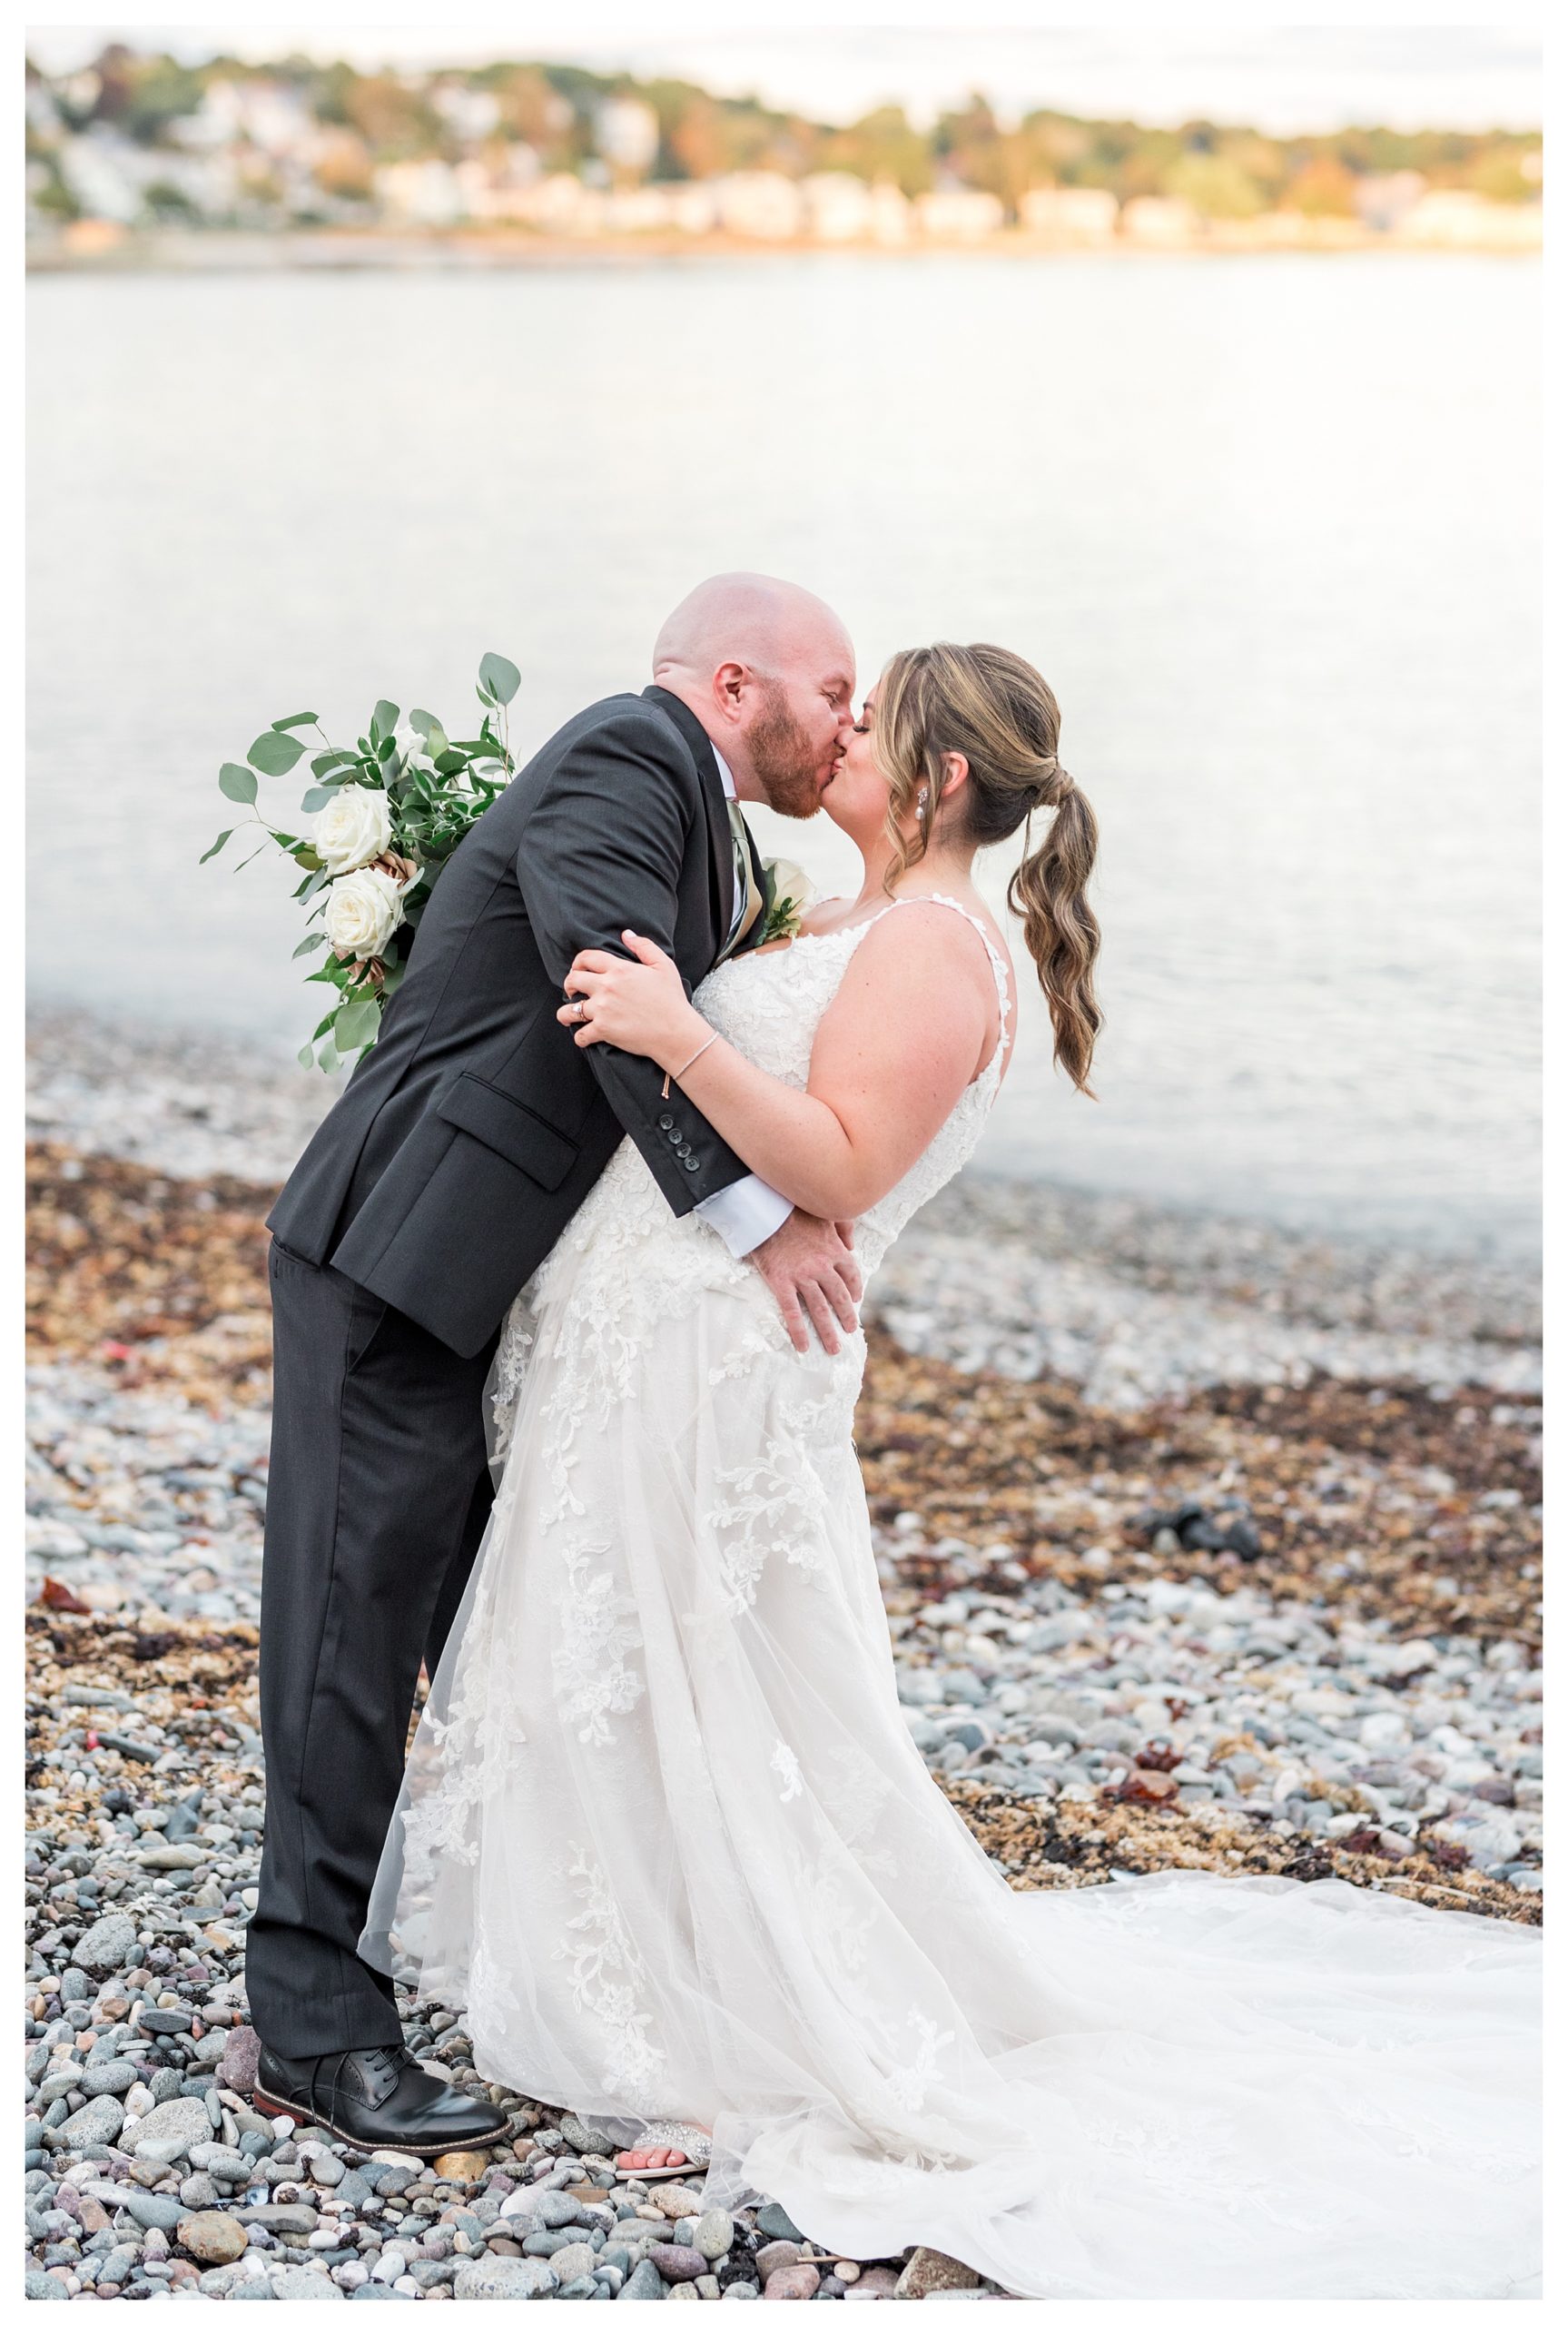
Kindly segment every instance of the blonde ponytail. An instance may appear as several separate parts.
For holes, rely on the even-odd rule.
[[[933,816],[912,840],[904,836],[912,801],[923,783],[932,802],[941,796],[944,756],[962,753],[970,767],[962,796],[965,834],[981,848],[999,845],[1023,825],[1031,832],[1035,810],[1050,809],[1052,821],[1038,846],[1031,846],[1009,883],[1008,905],[1022,921],[1025,945],[1033,960],[1051,1017],[1055,1056],[1080,1092],[1093,1097],[1088,1076],[1103,1017],[1092,988],[1101,931],[1085,894],[1098,855],[1098,826],[1089,801],[1056,757],[1060,717],[1055,697],[1041,675],[1019,656],[995,646],[940,643],[895,654],[880,679],[873,735],[877,761],[890,787],[888,826],[896,846],[888,885],[926,851]]]

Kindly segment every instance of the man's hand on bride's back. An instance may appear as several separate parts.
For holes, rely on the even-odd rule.
[[[775,1232],[754,1249],[750,1255],[774,1298],[794,1346],[802,1354],[809,1352],[813,1331],[827,1354],[839,1353],[843,1339],[859,1329],[858,1304],[863,1290],[862,1272],[853,1249],[853,1222],[825,1222],[796,1208]]]

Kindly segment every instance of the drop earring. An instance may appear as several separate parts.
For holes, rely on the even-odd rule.
[[[923,822],[926,816],[929,794],[928,787],[922,787],[917,804],[917,819]]]

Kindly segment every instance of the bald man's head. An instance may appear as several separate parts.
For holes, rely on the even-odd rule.
[[[667,617],[655,643],[653,673],[656,682],[687,704],[733,769],[742,796],[765,800],[781,813],[800,816],[815,813],[838,757],[838,737],[853,717],[853,652],[844,626],[822,599],[794,584],[753,572],[715,575],[698,585]]]

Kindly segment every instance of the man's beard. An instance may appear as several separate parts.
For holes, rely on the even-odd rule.
[[[747,739],[753,771],[769,806],[781,815],[796,819],[809,818],[820,810],[823,797],[818,777],[822,760],[804,727],[793,712],[783,686],[768,680],[762,685],[764,707],[748,731]]]

